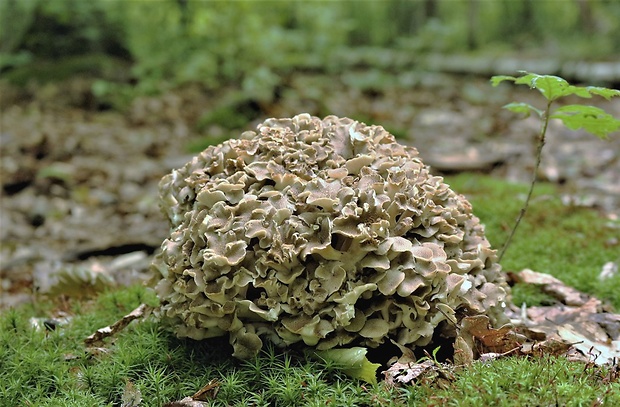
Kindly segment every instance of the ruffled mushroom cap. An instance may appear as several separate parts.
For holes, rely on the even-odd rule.
[[[269,119],[252,131],[217,146],[209,147],[182,168],[164,177],[160,184],[162,208],[171,223],[171,231],[152,267],[159,277],[156,290],[161,301],[161,314],[172,322],[179,336],[200,339],[228,334],[236,357],[244,359],[256,354],[266,339],[283,346],[299,342],[322,349],[353,343],[375,347],[390,338],[409,347],[428,345],[438,328],[445,337],[454,336],[454,322],[466,315],[487,314],[495,321],[502,319],[507,287],[496,258],[468,201],[450,189],[440,177],[432,176],[414,148],[401,145],[381,126],[367,126],[347,118],[330,116],[322,120],[304,113],[291,119]]]

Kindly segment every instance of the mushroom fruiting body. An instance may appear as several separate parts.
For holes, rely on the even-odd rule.
[[[178,336],[199,339],[229,334],[236,358],[248,358],[258,353],[265,339],[282,346],[300,342],[323,350],[351,343],[375,347],[389,339],[410,347],[427,345],[437,332],[448,338],[455,336],[454,326],[462,316],[484,314],[501,323],[507,287],[496,258],[468,201],[453,191],[422,163],[415,148],[401,145],[381,126],[370,126],[345,118],[329,116],[322,120],[304,113],[289,119],[269,119],[250,132],[203,151],[183,167],[164,177],[160,184],[162,207],[172,228],[153,264],[159,280],[155,289],[161,301],[160,315],[172,322]]]

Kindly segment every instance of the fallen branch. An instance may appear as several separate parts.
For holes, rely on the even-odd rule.
[[[113,324],[99,329],[94,333],[86,338],[84,342],[88,347],[101,345],[104,339],[114,335],[122,330],[131,322],[136,319],[144,317],[146,313],[153,308],[143,303],[138,307]]]

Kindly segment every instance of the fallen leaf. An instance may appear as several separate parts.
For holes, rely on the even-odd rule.
[[[142,396],[140,391],[132,382],[128,380],[124,389],[121,400],[121,407],[139,407],[142,401]]]
[[[597,363],[599,359],[604,363],[610,362],[616,360],[620,360],[620,341],[613,341],[609,344],[591,340],[586,334],[576,331],[569,326],[563,326],[558,328],[558,336],[563,340],[569,343],[572,343],[574,348],[578,350],[583,354],[591,357],[593,362]]]
[[[191,396],[186,397],[180,400],[166,403],[161,407],[205,407],[209,405],[208,400],[213,400],[215,397],[218,391],[220,383],[215,379],[211,379],[208,383],[195,393]]]
[[[473,362],[474,358],[474,354],[470,344],[465,341],[462,336],[459,335],[455,340],[454,347],[454,353],[453,360],[455,365],[460,366],[465,366],[469,365]]]
[[[425,160],[432,167],[440,171],[449,172],[474,171],[487,171],[502,163],[515,154],[515,149],[502,144],[494,144],[491,148],[473,147],[458,151],[434,150],[429,150],[425,156]]]
[[[417,362],[412,350],[393,341],[392,342],[400,348],[402,354],[387,370],[383,372],[386,384],[391,387],[411,384],[418,382],[434,383],[439,386],[451,382],[454,378],[451,372],[452,366],[434,361],[429,357]]]
[[[206,401],[210,399],[214,399],[218,392],[220,383],[215,379],[213,379],[210,381],[192,396],[190,397],[194,400],[201,401]]]
[[[522,348],[523,353],[528,354],[535,352],[540,354],[556,356],[565,355],[572,348],[572,344],[559,340],[551,338],[545,341],[525,344]]]
[[[599,313],[591,314],[588,319],[595,322],[601,326],[609,336],[609,337],[617,340],[620,339],[620,314],[616,314],[604,312]]]
[[[185,397],[184,399],[163,404],[162,407],[206,407],[210,404],[208,403],[194,400],[190,397]]]
[[[72,317],[70,316],[63,316],[56,318],[41,318],[31,317],[29,321],[30,325],[37,330],[41,330],[52,331],[56,330],[56,328],[61,327],[67,325],[71,321]]]
[[[500,353],[513,352],[520,347],[522,343],[526,338],[516,332],[511,325],[505,325],[497,329],[491,327],[488,316],[483,315],[465,317],[461,322],[458,336],[472,351],[473,359],[477,359],[482,353]]]
[[[536,353],[558,355],[564,354],[571,359],[598,364],[612,364],[620,358],[620,315],[607,312],[601,301],[584,293],[567,286],[557,278],[543,273],[538,273],[527,269],[517,274],[518,281],[528,283],[541,285],[546,292],[555,294],[563,303],[550,306],[529,307],[524,310],[525,316],[521,315],[513,320],[520,332],[536,343],[523,345],[522,351],[527,354]]]
[[[539,285],[543,291],[555,297],[566,305],[577,306],[583,305],[589,298],[587,295],[571,287],[567,286],[560,280],[548,274],[536,272],[529,269],[523,269],[517,276],[518,281],[523,283]]]
[[[422,375],[436,375],[437,368],[432,360],[426,360],[419,363],[401,363],[397,362],[392,365],[388,370],[384,372],[386,383],[389,385],[399,384],[406,385],[412,383]]]

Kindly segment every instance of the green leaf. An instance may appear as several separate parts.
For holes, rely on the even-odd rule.
[[[509,80],[514,82],[517,78],[513,76],[503,75],[496,75],[498,76],[493,76],[490,80],[492,84],[494,87],[498,86],[501,82]]]
[[[591,98],[594,94],[609,100],[613,97],[620,96],[620,90],[592,86],[584,87],[570,85],[567,81],[560,77],[552,75],[541,75],[524,71],[518,71],[523,75],[519,77],[504,75],[492,76],[491,81],[494,87],[500,83],[507,80],[512,81],[516,84],[522,84],[530,86],[530,88],[537,89],[548,101],[554,101],[564,96],[575,95],[584,98]]]
[[[519,77],[507,76],[508,75],[493,76],[491,79],[492,84],[495,86],[503,81],[508,80],[513,81],[517,84],[521,84],[530,86],[530,88],[537,89],[548,101],[553,101],[565,95],[570,86],[567,81],[557,76],[549,75],[541,75],[524,71],[518,71],[523,75]]]
[[[582,128],[586,131],[604,139],[611,133],[620,129],[620,120],[616,119],[611,115],[607,113],[602,109],[593,106],[575,105],[569,105],[557,108],[550,117],[562,120],[563,124],[570,129],[575,130]]]
[[[563,96],[570,94],[569,90],[570,86],[567,81],[559,77],[551,75],[540,75],[530,74],[536,76],[531,79],[531,86],[536,89],[549,101],[554,101]]]
[[[534,89],[534,80],[542,76],[534,73],[529,73],[525,71],[518,71],[523,74],[525,74],[524,75],[516,79],[515,83],[518,84],[524,84],[529,86]]]
[[[342,349],[316,350],[311,353],[323,360],[335,363],[343,372],[349,376],[371,384],[377,384],[376,371],[381,366],[380,364],[372,363],[366,358],[367,349],[362,347],[352,347],[354,348]]]
[[[533,112],[537,114],[540,117],[542,117],[544,113],[543,111],[527,103],[519,102],[512,102],[502,107],[506,109],[516,113],[523,114],[527,117]]]
[[[620,90],[612,89],[602,87],[598,87],[590,86],[585,88],[589,93],[603,97],[607,100],[611,100],[612,97],[620,96]]]
[[[592,96],[590,91],[586,88],[577,86],[573,86],[571,85],[566,89],[567,94],[573,94],[583,98],[591,98]]]

